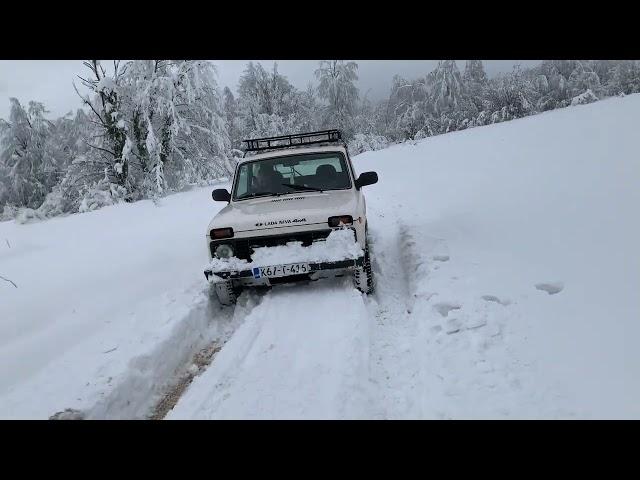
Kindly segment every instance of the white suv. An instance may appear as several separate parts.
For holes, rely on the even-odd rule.
[[[245,156],[237,165],[230,194],[226,189],[213,190],[213,200],[229,202],[210,222],[206,235],[210,265],[204,272],[222,304],[233,304],[244,286],[264,286],[352,274],[355,286],[364,293],[370,293],[374,287],[368,249],[366,205],[362,187],[376,183],[378,179],[376,172],[366,172],[356,177],[346,146],[338,129],[303,134],[248,140]],[[327,246],[335,246],[339,235],[342,248],[346,239],[348,250],[332,249],[333,257],[321,249]],[[345,238],[345,229],[351,233]]]

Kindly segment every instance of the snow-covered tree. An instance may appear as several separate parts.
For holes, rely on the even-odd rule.
[[[398,75],[393,77],[391,91],[386,110],[388,121],[390,128],[389,135],[397,140],[409,138],[413,138],[425,126],[426,120],[431,112],[429,110],[428,93],[424,79],[420,79],[413,81],[408,80]]]
[[[483,64],[481,60],[467,60],[465,66],[465,70],[463,76],[463,80],[467,86],[477,85],[485,85],[488,80]]]
[[[175,155],[174,165],[171,170],[177,179],[172,183],[179,186],[178,182],[202,182],[229,175],[236,168],[233,158],[231,141],[225,115],[223,100],[217,85],[215,70],[211,62],[199,61],[190,61],[186,67],[185,81],[180,88],[175,99],[177,111],[181,118],[180,128],[176,129],[176,136],[171,138],[168,144]]]
[[[568,79],[568,84],[569,96],[574,97],[582,94],[589,90],[594,94],[594,92],[599,93],[601,92],[602,88],[599,77],[587,61],[578,61],[574,69]]]
[[[318,90],[319,97],[327,103],[324,109],[323,124],[328,128],[340,128],[348,139],[354,134],[352,118],[356,108],[358,97],[358,90],[355,84],[358,78],[357,72],[358,66],[356,62],[346,62],[339,60],[319,61],[319,68],[314,72],[319,83]]]
[[[264,125],[264,116],[258,121],[258,116],[265,115],[269,117],[274,115],[285,119],[293,113],[292,104],[292,98],[295,93],[295,89],[284,76],[279,73],[275,62],[271,72],[266,71],[260,63],[249,62],[239,81],[238,94],[238,103],[244,126],[243,133],[261,130]]]
[[[221,96],[216,83],[214,65],[208,61],[176,60],[137,60],[121,65],[115,61],[113,73],[107,73],[98,61],[84,62],[93,76],[83,79],[83,84],[94,94],[82,97],[91,111],[91,120],[95,127],[94,141],[87,142],[91,150],[75,161],[67,183],[76,185],[75,191],[87,193],[98,189],[101,193],[89,196],[99,198],[101,202],[109,196],[133,200],[162,194],[165,190],[179,188],[186,183],[205,181],[228,174],[233,167],[231,160],[231,149]]]
[[[127,129],[128,154],[136,157],[140,179],[138,183],[144,195],[161,194],[166,188],[180,186],[181,182],[227,174],[227,163],[231,146],[225,122],[222,100],[216,83],[214,65],[206,61],[186,61],[156,60],[152,61],[137,61],[130,64],[125,80],[127,96],[125,112]]]
[[[426,78],[426,87],[429,93],[429,100],[435,113],[439,114],[453,110],[458,108],[464,93],[464,85],[455,60],[445,60],[439,62],[435,70],[429,73]]]
[[[305,91],[294,91],[291,96],[291,113],[289,117],[289,121],[292,129],[292,133],[308,132],[318,130],[320,118],[321,108],[318,102],[317,93],[317,89],[309,82]]]
[[[607,84],[607,92],[609,95],[630,94],[640,92],[640,62],[633,60],[624,60],[619,62],[610,70],[610,77]]]
[[[484,109],[484,90],[487,86],[488,80],[483,64],[481,60],[468,60],[465,66],[465,70],[463,76],[463,81],[465,88],[465,101],[462,106],[466,113],[465,117],[475,117],[478,113]]]
[[[108,185],[114,184],[119,192],[130,193],[132,186],[129,178],[130,160],[128,152],[126,126],[123,116],[123,97],[127,96],[123,88],[123,78],[126,73],[127,64],[123,67],[119,61],[113,61],[113,72],[109,74],[97,59],[83,62],[88,71],[86,76],[79,76],[82,83],[89,92],[83,95],[76,89],[84,104],[90,112],[90,121],[95,127],[95,133],[88,138],[84,140],[90,148],[90,153],[74,162],[74,167],[70,173],[79,182],[75,190],[80,191],[80,185],[84,186],[104,178]]]
[[[223,90],[223,105],[226,128],[233,148],[240,148],[241,146],[242,135],[241,130],[241,123],[239,115],[239,109],[238,102],[229,87],[225,87]]]
[[[243,138],[255,138],[263,136],[273,136],[310,130],[316,128],[317,107],[315,89],[309,85],[306,91],[300,92],[282,75],[278,71],[276,63],[270,73],[260,64],[254,64],[250,62],[240,78],[238,90],[238,106],[240,130]]]
[[[0,185],[0,204],[9,203],[34,209],[40,206],[47,194],[60,179],[66,166],[61,155],[56,157],[56,150],[50,138],[55,131],[55,125],[45,117],[46,110],[43,104],[38,102],[30,102],[26,110],[16,98],[10,98],[11,107],[8,121],[1,121],[0,126]]]
[[[529,79],[526,74],[519,66],[515,66],[512,72],[499,76],[488,83],[486,91],[487,98],[492,112],[492,123],[500,122],[523,117],[535,113],[536,93],[532,83]]]

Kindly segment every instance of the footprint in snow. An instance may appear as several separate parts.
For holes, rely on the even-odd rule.
[[[539,283],[535,285],[535,288],[542,291],[546,291],[549,295],[553,295],[558,293],[562,291],[564,287],[563,282],[547,282],[543,283]]]
[[[494,302],[504,306],[510,305],[508,304],[512,303],[508,300],[502,300],[496,296],[492,295],[484,295],[480,298],[488,302]]]
[[[426,292],[424,293],[418,293],[414,294],[414,298],[423,298],[428,301],[434,296],[438,294],[436,293]]]
[[[433,306],[433,307],[441,316],[446,317],[450,311],[455,310],[461,309],[461,305],[446,303],[438,303]]]
[[[460,320],[455,318],[453,318],[446,321],[446,333],[449,334],[459,333],[462,327],[462,324]]]
[[[476,318],[469,320],[465,326],[466,331],[467,330],[473,330],[478,329],[487,325],[487,319],[483,317],[479,317],[481,318]]]

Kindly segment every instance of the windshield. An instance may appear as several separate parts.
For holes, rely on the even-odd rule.
[[[351,182],[345,159],[341,152],[324,152],[322,153],[293,155],[246,162],[239,167],[234,188],[234,199],[239,200],[253,197],[285,194],[306,191],[318,191],[347,189],[351,188]]]

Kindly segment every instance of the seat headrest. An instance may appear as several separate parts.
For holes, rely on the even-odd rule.
[[[338,173],[337,172],[334,166],[329,164],[325,164],[317,167],[316,171],[316,175],[323,176],[334,176]]]

